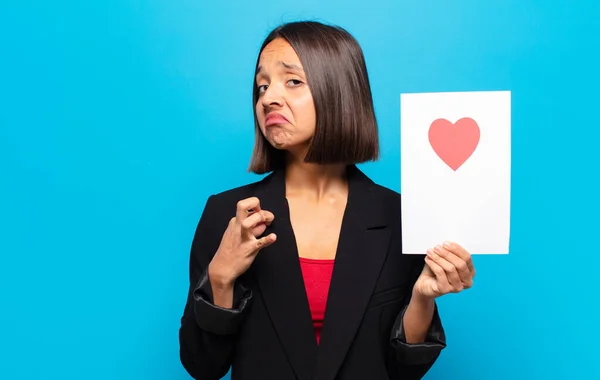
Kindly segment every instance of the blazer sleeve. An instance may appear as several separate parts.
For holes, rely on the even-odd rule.
[[[402,379],[421,379],[429,370],[433,365],[446,345],[446,337],[439,313],[437,303],[435,306],[433,319],[424,341],[420,343],[410,344],[406,341],[403,319],[408,306],[408,302],[399,314],[396,319],[390,335],[390,342],[392,349],[393,360],[396,368]],[[408,293],[406,299],[409,300],[412,293],[412,288],[423,269],[424,261],[422,255],[411,255],[410,260],[415,260],[411,265],[411,279]]]
[[[211,286],[207,270],[209,263],[217,250],[228,221],[223,221],[222,209],[218,204],[216,196],[212,195],[207,202],[195,232],[191,248],[189,270],[189,289],[179,331],[180,357],[181,362],[186,371],[196,380],[218,380],[225,376],[230,368],[235,345],[237,338],[237,331],[252,298],[252,293],[250,289],[243,286],[239,281],[235,283],[233,304],[231,309],[224,309],[214,305]]]

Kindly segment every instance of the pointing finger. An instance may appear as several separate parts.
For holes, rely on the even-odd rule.
[[[248,217],[241,222],[241,226],[244,234],[247,238],[255,237],[254,229],[258,226],[264,223],[268,227],[274,219],[274,215],[270,212],[263,210],[253,214]]]
[[[258,198],[254,197],[250,197],[239,201],[236,208],[236,218],[240,223],[249,216],[249,212],[255,213],[261,210],[260,207],[260,202]]]

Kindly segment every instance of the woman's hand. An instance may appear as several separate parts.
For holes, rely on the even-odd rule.
[[[475,274],[475,270],[470,253],[456,243],[447,242],[442,246],[437,246],[433,249],[427,251],[427,255],[425,259],[426,264],[420,276],[413,287],[413,295],[425,299],[434,299],[440,296],[450,293],[457,293],[472,287]]]
[[[276,237],[273,233],[258,239],[274,219],[274,215],[269,211],[261,210],[259,198],[251,197],[238,202],[235,217],[231,219],[222,239],[219,247],[209,266],[209,275],[213,288],[231,288],[236,279],[248,269],[261,249],[275,242]]]

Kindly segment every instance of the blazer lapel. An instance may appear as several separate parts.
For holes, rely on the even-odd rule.
[[[355,166],[350,166],[349,171],[349,197],[343,221],[329,293],[318,356],[315,380],[333,380],[338,372],[360,323],[386,257],[391,231],[387,226],[383,204],[373,193],[375,184]],[[301,332],[306,330],[302,321],[296,321],[301,323]],[[306,307],[302,303],[302,310]]]
[[[261,203],[261,208],[272,212],[275,218],[272,224],[267,229],[264,235],[274,232],[277,236],[277,241],[259,252],[252,266],[259,289],[272,322],[290,363],[299,380],[309,380],[313,378],[317,352],[317,345],[307,297],[298,257],[297,246],[289,217],[289,209],[285,194],[285,174],[283,170],[275,172],[260,182],[256,194]]]

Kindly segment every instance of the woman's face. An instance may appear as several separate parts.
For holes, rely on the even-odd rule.
[[[282,39],[275,39],[266,46],[259,57],[259,69],[257,73],[256,80],[258,91],[258,100],[256,104],[256,114],[261,131],[270,144],[276,148],[289,151],[295,155],[303,155],[315,131],[316,121],[316,113],[311,93],[299,58],[294,50],[288,42]]]

